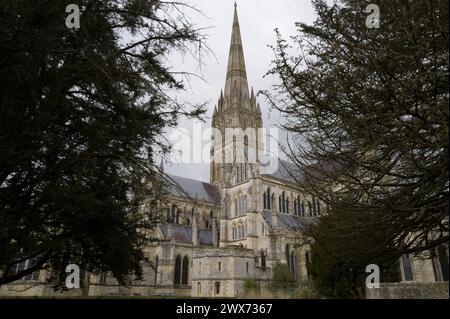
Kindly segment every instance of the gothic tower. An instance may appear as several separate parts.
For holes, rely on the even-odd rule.
[[[235,3],[234,14],[225,88],[221,93],[214,111],[212,121],[211,152],[210,178],[212,184],[219,184],[224,187],[229,187],[244,182],[258,174],[259,167],[258,162],[257,150],[262,148],[262,141],[258,129],[262,128],[262,120],[260,107],[256,100],[253,89],[249,92],[242,41],[236,4]]]

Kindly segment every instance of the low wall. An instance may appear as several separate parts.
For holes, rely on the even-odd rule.
[[[401,283],[381,283],[379,288],[366,289],[366,298],[369,299],[449,299],[449,282],[432,282],[428,283],[410,282],[403,282]]]

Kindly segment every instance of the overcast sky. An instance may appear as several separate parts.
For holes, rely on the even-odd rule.
[[[250,89],[253,85],[255,92],[259,90],[269,90],[275,82],[275,78],[263,78],[273,59],[273,52],[267,45],[275,43],[276,39],[274,29],[278,28],[285,38],[296,33],[295,22],[301,22],[312,23],[315,16],[310,0],[237,0],[237,6],[247,70],[247,75]],[[195,59],[188,56],[182,58],[177,55],[170,58],[170,64],[177,70],[192,72],[201,75],[206,82],[196,78],[192,78],[184,93],[178,94],[177,99],[196,103],[208,102],[207,122],[202,124],[203,128],[209,127],[211,115],[221,91],[224,87],[231,35],[234,5],[234,0],[186,0],[187,3],[194,6],[201,11],[203,15],[189,11],[188,14],[197,27],[212,27],[204,32],[208,35],[207,41],[209,48],[215,53],[203,57],[201,69]],[[165,163],[166,173],[202,180],[209,181],[209,164],[201,164],[173,163],[180,155],[179,150],[174,152],[171,161]],[[264,98],[260,96],[259,101],[261,105],[263,116],[263,126],[269,128],[275,126],[279,121],[277,114],[270,110]],[[193,122],[184,120],[180,122],[178,133],[185,129],[192,131]]]

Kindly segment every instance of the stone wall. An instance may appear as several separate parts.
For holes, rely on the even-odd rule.
[[[366,298],[369,299],[449,299],[449,282],[430,282],[426,283],[412,282],[403,282],[401,283],[381,283],[380,288],[366,289]]]
[[[192,296],[199,297],[234,297],[243,291],[245,279],[255,278],[255,262],[253,249],[233,248],[228,248],[195,249],[193,253],[192,294]],[[217,292],[216,288],[216,284],[220,285]]]

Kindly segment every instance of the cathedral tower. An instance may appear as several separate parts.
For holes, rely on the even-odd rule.
[[[259,168],[257,154],[257,150],[263,148],[258,128],[262,128],[262,120],[260,107],[256,100],[253,89],[249,92],[244,55],[236,4],[235,3],[234,14],[225,88],[221,93],[214,111],[212,120],[211,157],[210,175],[211,183],[229,187],[244,182],[257,174]]]

